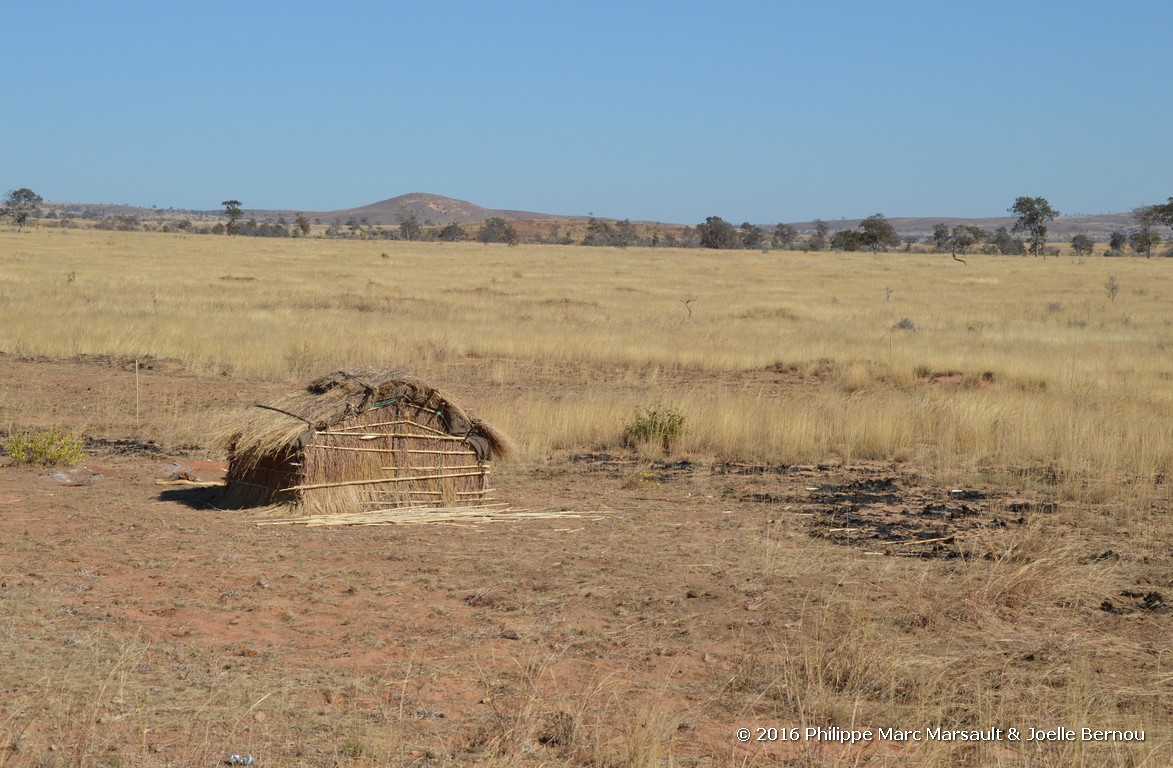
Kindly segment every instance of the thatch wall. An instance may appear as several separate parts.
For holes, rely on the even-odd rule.
[[[227,441],[229,459],[228,484],[221,502],[227,506],[253,506],[280,503],[295,504],[312,513],[340,513],[402,507],[455,507],[482,504],[486,499],[491,458],[506,458],[512,448],[506,437],[474,417],[437,390],[403,372],[368,369],[333,372],[308,384],[304,389],[257,408],[257,412],[233,430]]]

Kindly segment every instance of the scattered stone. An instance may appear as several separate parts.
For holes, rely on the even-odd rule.
[[[174,462],[161,466],[159,473],[160,479],[173,481],[178,480],[183,480],[195,482],[214,482],[224,480],[227,470],[226,466],[221,462],[206,460],[190,460],[181,462]]]
[[[51,473],[48,476],[59,484],[70,487],[87,486],[106,478],[99,468],[84,466],[80,466],[67,470],[62,470]]]

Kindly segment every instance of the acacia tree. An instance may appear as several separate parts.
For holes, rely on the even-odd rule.
[[[4,201],[3,207],[0,207],[0,216],[10,219],[20,231],[30,218],[37,218],[40,214],[40,206],[43,202],[43,198],[28,188],[22,188],[10,192]]]
[[[826,247],[828,237],[830,230],[828,223],[820,219],[817,219],[813,221],[814,227],[814,232],[808,243],[809,249],[813,251],[821,251]]]
[[[989,238],[989,242],[996,248],[998,252],[1004,255],[1024,255],[1026,251],[1025,246],[1022,240],[1012,236],[1009,230],[1004,227],[998,227]]]
[[[586,229],[586,234],[581,245],[590,246],[609,246],[613,245],[616,239],[616,233],[614,227],[607,221],[590,217]]]
[[[966,263],[958,254],[965,254],[970,248],[986,239],[986,233],[978,227],[969,225],[957,225],[950,230],[944,225],[939,225],[934,231],[934,238],[939,250],[950,252],[953,259],[962,263]]]
[[[796,228],[789,224],[779,223],[774,228],[771,239],[771,243],[774,248],[789,249],[797,239],[798,235]]]
[[[863,234],[855,230],[846,229],[835,232],[830,239],[830,244],[832,248],[838,251],[842,251],[855,252],[865,245],[863,241]]]
[[[1161,237],[1150,227],[1139,229],[1129,235],[1129,243],[1133,249],[1138,255],[1143,254],[1148,258],[1151,258],[1153,248],[1159,245],[1161,241]]]
[[[739,237],[743,248],[754,250],[760,248],[765,241],[765,231],[760,227],[754,225],[747,221],[741,224],[739,228]]]
[[[629,219],[624,220],[617,222],[614,228],[614,240],[613,244],[617,247],[624,248],[637,244],[639,240],[639,236],[635,227]]]
[[[1129,236],[1130,242],[1137,253],[1144,253],[1147,257],[1151,258],[1153,247],[1159,244],[1161,239],[1155,230],[1160,224],[1165,223],[1162,217],[1164,205],[1139,206],[1133,210],[1133,217],[1137,224],[1137,230]]]
[[[1024,231],[1030,234],[1032,254],[1038,257],[1046,244],[1047,230],[1047,222],[1053,220],[1059,216],[1059,212],[1054,210],[1045,198],[1020,196],[1008,211],[1015,214],[1019,217],[1013,228],[1014,232]]]
[[[696,225],[701,246],[706,248],[719,249],[734,249],[739,247],[741,241],[738,231],[732,224],[717,216],[709,216],[704,223]]]
[[[228,223],[225,228],[225,234],[230,235],[238,234],[239,230],[239,221],[242,217],[243,213],[241,209],[242,203],[237,200],[228,200],[221,203],[224,207],[224,211],[225,215],[228,219]]]
[[[466,233],[459,223],[455,222],[451,222],[443,227],[437,234],[439,240],[447,242],[454,242],[466,239]]]
[[[1162,224],[1173,229],[1173,197],[1169,197],[1167,203],[1154,206],[1157,221]]]
[[[1072,249],[1077,255],[1084,256],[1090,256],[1094,250],[1094,242],[1091,237],[1083,233],[1073,235],[1071,242]]]
[[[399,223],[399,231],[401,239],[412,241],[420,239],[422,228],[416,216],[412,213],[404,211],[400,211],[397,215],[397,219]]]
[[[949,226],[945,223],[941,222],[934,226],[932,238],[935,246],[938,251],[944,251],[950,248],[951,232]]]
[[[484,244],[495,243],[505,243],[511,246],[516,246],[520,241],[518,234],[513,226],[503,218],[494,217],[487,220],[480,228],[477,233],[477,240]]]
[[[886,218],[883,214],[877,213],[863,220],[859,225],[860,233],[860,244],[871,249],[873,253],[878,251],[881,246],[894,247],[901,245],[902,241],[892,224]]]

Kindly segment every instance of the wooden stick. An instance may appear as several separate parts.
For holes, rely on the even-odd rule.
[[[391,439],[411,438],[425,440],[465,442],[466,438],[442,433],[436,434],[417,434],[345,432],[333,431],[320,431],[315,434],[320,435],[347,437],[363,439],[375,439],[380,437]]]
[[[391,495],[401,495],[405,493],[411,496],[419,495],[436,496],[443,496],[445,492],[439,491],[415,490],[407,490],[406,492],[402,490],[381,490],[375,489],[372,493],[386,494]],[[491,500],[491,497],[486,496],[487,493],[496,489],[490,489],[486,491],[457,491],[454,495],[461,496],[478,496],[486,500]]]
[[[484,473],[479,472],[465,472],[436,474],[432,475],[412,476],[389,478],[389,482],[407,482],[429,480],[479,476]]]
[[[943,537],[919,540],[910,540],[899,542],[889,542],[889,546],[902,546],[918,544],[936,543],[953,541],[955,539],[955,535],[951,535]]]
[[[349,515],[325,516],[292,520],[258,521],[258,525],[300,523],[313,526],[346,525],[370,526],[375,525],[425,524],[450,524],[454,521],[465,520],[478,523],[487,523],[526,519],[581,518],[588,513],[561,512],[555,513],[536,513],[525,511],[497,510],[455,510],[441,509],[425,510],[387,510],[383,513],[365,513],[360,516]]]
[[[196,487],[210,487],[223,486],[227,483],[224,481],[198,481],[182,479],[169,480],[161,479],[155,479],[155,485]]]
[[[481,469],[481,465],[477,464],[472,465],[452,466],[446,466],[436,467],[433,469],[448,470]],[[409,470],[420,469],[417,467],[408,466],[404,467],[392,466],[385,466],[380,469],[387,470]],[[484,474],[488,474],[487,469]]]
[[[573,513],[569,515],[558,513],[551,515],[543,513],[530,513],[526,510],[497,509],[505,504],[489,504],[476,506],[439,508],[415,506],[398,508],[387,508],[357,513],[328,514],[257,521],[258,525],[292,524],[296,523],[315,524],[369,524],[370,520],[385,520],[389,516],[397,518],[391,522],[406,522],[415,521],[426,522],[473,517],[483,517],[487,514],[496,514],[507,513],[511,516],[579,516]]]
[[[386,453],[393,454],[398,453],[455,456],[474,456],[475,452],[471,450],[453,451],[418,449],[384,449],[316,444],[310,443],[306,448],[376,453]]]
[[[277,412],[282,414],[299,420],[313,427],[315,426],[314,422],[304,417],[274,406],[256,403],[254,406],[260,408]]]
[[[400,419],[400,420],[372,423],[341,427],[338,431],[344,432],[350,430],[349,434],[354,434],[362,432],[368,432],[375,427],[408,425],[416,427],[444,436],[450,436],[450,434],[438,428],[416,422],[409,419]]]
[[[327,488],[390,483],[402,482],[405,478],[379,478],[373,479],[335,482],[297,485],[278,490],[281,492],[286,492],[310,490]]]
[[[475,452],[471,450],[459,451],[427,450],[429,449],[401,449],[403,453],[416,454],[427,454],[450,455],[475,455]],[[489,461],[483,462],[487,465]]]
[[[421,412],[425,412],[434,415],[437,413],[437,409],[426,408],[415,403],[410,401],[404,403],[405,405],[413,408]]]
[[[468,477],[480,475],[481,471],[464,473],[443,474],[426,476],[384,478],[326,483],[306,484],[293,486],[280,490],[284,492],[301,491],[337,487],[390,483],[408,482],[421,480],[444,479],[458,477]]]
[[[441,430],[409,420],[406,420],[405,423],[423,429],[436,433],[440,435],[450,435],[450,433],[445,432]]]
[[[402,420],[393,420],[395,421],[378,422],[366,424],[349,426],[340,426],[339,431],[352,430],[359,432],[368,431],[372,428],[376,427],[401,425],[407,423],[406,421]]]
[[[306,445],[307,448],[349,451],[368,453],[399,453],[394,449],[384,449],[356,447],[315,444]]]

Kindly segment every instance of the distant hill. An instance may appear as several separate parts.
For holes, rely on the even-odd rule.
[[[420,224],[427,225],[461,224],[484,221],[496,217],[512,220],[555,220],[577,218],[568,216],[513,210],[488,209],[467,201],[426,193],[410,193],[360,207],[307,214],[312,217],[320,218],[323,222],[353,218],[366,221],[372,225],[398,225],[401,216],[414,216]]]
[[[244,209],[245,217],[272,222],[282,217],[291,222],[299,214],[326,224],[354,219],[371,226],[397,226],[403,216],[414,216],[422,226],[440,226],[451,223],[468,224],[498,217],[517,222],[563,222],[573,229],[582,227],[587,217],[502,209],[488,209],[471,202],[429,193],[409,193],[359,207],[326,211]],[[142,220],[188,219],[198,221],[223,221],[222,209],[190,210],[136,207],[124,205],[64,203],[47,202],[44,207],[59,214],[95,218],[136,217]],[[1135,225],[1131,213],[1114,213],[1060,218],[1050,223],[1048,235],[1052,241],[1069,241],[1074,234],[1086,234],[1103,243],[1113,231],[1129,232]],[[929,238],[937,224],[943,223],[950,227],[962,224],[977,226],[991,233],[999,227],[1012,228],[1015,222],[1014,216],[981,218],[943,217],[888,217],[900,237]],[[831,232],[857,228],[862,219],[826,220]],[[792,223],[800,233],[814,232],[814,220]],[[662,223],[655,225],[670,231],[692,225]],[[760,225],[772,228],[773,223]]]
[[[338,221],[343,223],[352,218],[370,225],[399,225],[401,216],[414,216],[420,224],[427,226],[460,223],[480,222],[495,217],[519,221],[547,221],[579,219],[583,217],[504,209],[488,209],[470,202],[428,193],[409,193],[359,207],[325,211],[315,211],[304,209],[275,210],[242,208],[245,218],[255,218],[259,220],[275,220],[282,217],[291,220],[300,215],[326,223]],[[134,216],[143,219],[180,219],[206,220],[222,218],[222,209],[198,210],[150,208],[119,204],[93,204],[54,202],[46,202],[43,207],[48,211],[56,211],[60,215],[71,215],[86,218],[108,218]]]

